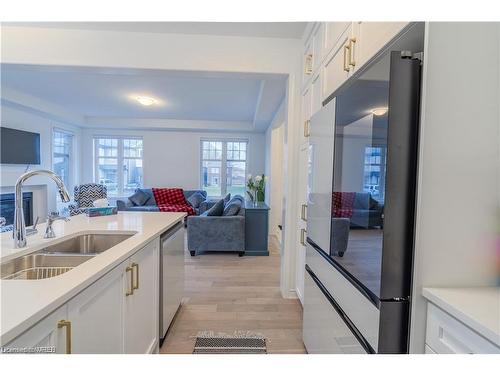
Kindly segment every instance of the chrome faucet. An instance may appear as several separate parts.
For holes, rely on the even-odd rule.
[[[48,170],[36,170],[27,172],[20,176],[17,181],[15,187],[15,208],[13,230],[14,248],[22,248],[27,245],[26,236],[26,229],[23,209],[22,188],[24,182],[31,177],[37,175],[41,175],[49,177],[56,183],[60,195],[63,202],[69,202],[70,198],[66,188],[60,177],[53,172]]]

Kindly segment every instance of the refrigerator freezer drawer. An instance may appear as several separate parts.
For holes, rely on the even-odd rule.
[[[326,297],[308,272],[306,270],[305,275],[305,296],[303,326],[303,341],[309,354],[365,354],[367,353],[356,337],[351,331],[327,297]]]
[[[318,277],[321,282],[349,317],[357,328],[375,351],[378,351],[378,347],[380,312],[378,308],[360,292],[336,269],[307,242],[306,255],[306,263]],[[304,297],[307,299],[307,292]]]

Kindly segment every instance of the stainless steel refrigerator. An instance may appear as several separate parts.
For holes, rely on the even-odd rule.
[[[307,244],[304,301],[304,342],[309,353],[406,353],[408,348],[413,250],[413,237],[416,191],[420,97],[420,81],[422,62],[421,46],[423,42],[421,33],[404,37],[377,57],[325,100],[323,108],[311,119],[307,214]]]

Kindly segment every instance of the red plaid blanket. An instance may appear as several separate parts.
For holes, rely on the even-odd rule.
[[[332,209],[333,217],[351,218],[353,213],[353,205],[356,193],[352,192],[333,192],[332,197]]]
[[[177,188],[152,188],[153,193],[158,207],[161,212],[185,212],[189,215],[195,215],[195,211],[193,207],[186,201],[183,193],[183,189]]]

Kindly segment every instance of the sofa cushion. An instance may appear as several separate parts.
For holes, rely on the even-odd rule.
[[[231,193],[228,193],[224,198],[224,204],[226,205],[231,199]]]
[[[222,216],[237,216],[241,208],[241,203],[239,200],[235,200],[225,205],[224,210]]]
[[[205,197],[199,192],[195,192],[195,193],[191,195],[187,198],[187,202],[194,208],[196,209],[199,208],[200,204],[205,200]]]
[[[131,196],[128,199],[136,206],[144,206],[147,201],[149,200],[150,196],[149,196],[143,191],[139,189],[137,189],[135,193]]]
[[[206,216],[222,216],[224,209],[224,201],[225,200],[221,199],[207,211],[206,212]]]

